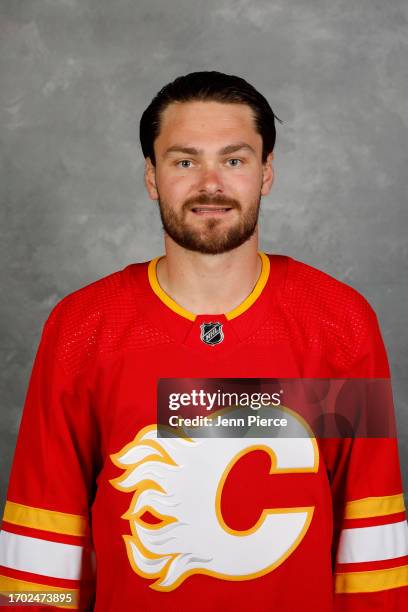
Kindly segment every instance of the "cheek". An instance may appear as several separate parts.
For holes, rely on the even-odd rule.
[[[261,187],[262,176],[258,173],[250,172],[236,172],[233,176],[229,175],[227,180],[225,181],[225,185],[238,195],[239,193],[243,199],[252,199],[253,197],[258,195]]]
[[[157,174],[157,183],[160,193],[166,194],[166,199],[171,199],[178,198],[189,191],[193,187],[195,182],[192,176],[187,174],[178,174],[176,175],[164,172]]]

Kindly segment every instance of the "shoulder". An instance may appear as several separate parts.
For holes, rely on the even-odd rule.
[[[113,353],[132,342],[137,346],[141,341],[155,334],[153,329],[149,335],[149,325],[144,316],[142,305],[147,286],[147,273],[148,261],[129,265],[76,290],[62,298],[54,307],[44,325],[43,334],[55,352],[56,358],[63,362],[64,368],[70,373],[77,373],[94,360],[97,355]],[[143,333],[138,333],[143,327]]]
[[[365,297],[353,287],[321,270],[298,260],[288,257],[288,267],[285,291],[285,298],[289,304],[300,306],[299,300],[301,300],[305,316],[311,316],[315,315],[324,319],[339,318],[362,320],[370,319],[375,314],[371,306]]]
[[[99,319],[109,314],[111,308],[115,310],[118,306],[132,303],[139,292],[143,292],[143,284],[137,282],[147,268],[148,262],[137,264],[132,264],[92,282],[66,295],[55,305],[48,318],[50,324],[61,324],[65,321],[77,320]]]
[[[349,367],[358,357],[370,334],[377,334],[378,324],[375,312],[365,297],[353,287],[314,267],[289,257],[288,258],[286,281],[282,295],[282,303],[287,316],[294,321],[304,344],[320,350],[341,369]]]

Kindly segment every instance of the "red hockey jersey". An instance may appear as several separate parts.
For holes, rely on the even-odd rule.
[[[243,303],[228,314],[194,315],[176,304],[159,286],[156,276],[156,259],[148,263],[132,264],[63,298],[46,321],[31,375],[12,468],[0,539],[0,590],[9,602],[11,593],[47,594],[43,604],[107,612],[164,610],[168,612],[275,611],[364,612],[369,610],[398,612],[408,609],[407,531],[396,438],[348,438],[268,440],[256,445],[255,440],[159,438],[156,420],[157,384],[160,378],[389,378],[389,368],[375,313],[360,293],[326,274],[289,257],[261,254],[262,272],[253,291]],[[215,332],[205,335],[214,320],[222,327],[222,341],[210,342]]]

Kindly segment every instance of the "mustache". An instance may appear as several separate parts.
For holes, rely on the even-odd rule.
[[[204,205],[212,205],[210,204],[234,208],[241,209],[241,206],[238,200],[221,195],[214,196],[210,196],[207,194],[200,194],[186,200],[183,205],[183,209],[186,210],[190,209],[199,204]]]

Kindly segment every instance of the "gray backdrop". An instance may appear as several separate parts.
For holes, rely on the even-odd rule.
[[[0,114],[1,282],[1,463],[0,512],[3,504],[14,446],[29,376],[42,325],[54,304],[68,293],[131,262],[148,259],[164,250],[156,206],[146,196],[143,183],[143,160],[138,141],[139,116],[159,88],[177,76],[194,70],[215,69],[244,76],[264,94],[285,125],[279,126],[275,157],[276,181],[269,198],[264,199],[261,226],[261,247],[268,252],[286,253],[322,269],[353,286],[365,295],[377,311],[392,368],[400,439],[400,452],[405,481],[408,450],[407,372],[408,360],[407,256],[408,82],[408,8],[405,0],[278,0],[132,0],[0,0]]]

